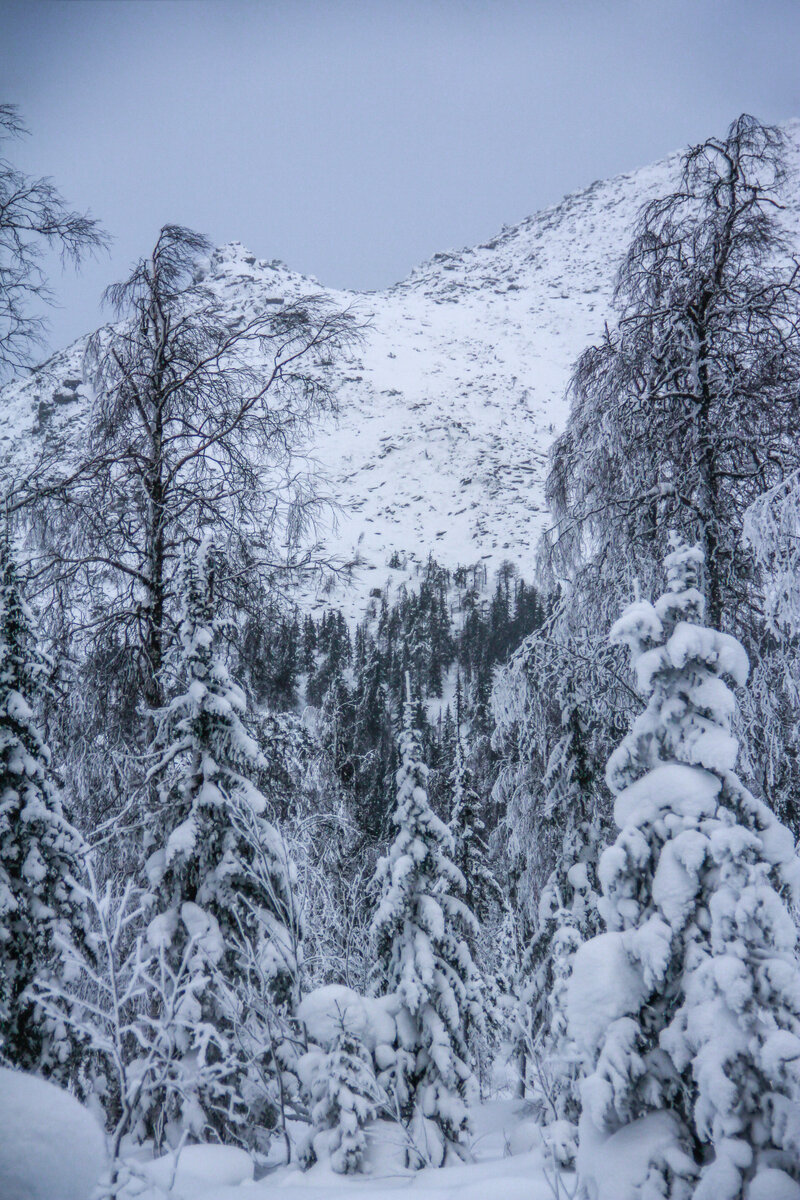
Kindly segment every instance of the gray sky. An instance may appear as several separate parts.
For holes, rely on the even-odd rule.
[[[90,207],[116,238],[110,260],[52,279],[62,307],[51,314],[51,344],[58,346],[99,323],[99,292],[150,247],[165,221],[193,225],[218,243],[238,238],[259,257],[279,259],[329,285],[366,289],[385,288],[435,251],[475,243],[594,180],[637,167],[725,128],[743,109],[772,122],[800,114],[800,2],[794,0],[236,0],[0,0],[0,99],[19,104],[33,136],[11,150],[18,166],[52,176],[75,207]]]

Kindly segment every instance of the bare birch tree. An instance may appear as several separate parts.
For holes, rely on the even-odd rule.
[[[781,646],[769,624],[770,584],[753,548],[743,537],[746,514],[758,500],[800,469],[800,275],[779,214],[788,189],[784,132],[742,114],[722,139],[712,138],[685,151],[675,189],[645,206],[620,271],[615,300],[617,323],[578,359],[571,386],[571,412],[565,431],[554,445],[546,493],[555,522],[544,540],[542,562],[569,590],[572,618],[595,630],[603,627],[618,604],[653,584],[669,530],[699,543],[705,556],[705,598],[710,622],[742,639],[757,666],[741,718],[744,759],[752,780],[796,831],[800,823],[796,802],[798,753],[797,722],[791,718],[800,679],[796,647]]]
[[[204,236],[169,224],[162,229],[151,254],[137,263],[129,278],[106,293],[118,322],[100,329],[89,342],[85,372],[95,391],[85,434],[71,461],[36,477],[35,487],[16,491],[34,529],[40,590],[51,599],[51,620],[58,618],[73,654],[95,672],[94,684],[80,697],[90,728],[102,730],[103,746],[125,744],[144,750],[153,738],[153,719],[142,720],[140,706],[151,713],[164,705],[167,651],[175,636],[177,617],[177,566],[181,550],[207,529],[224,549],[228,572],[216,582],[218,605],[255,609],[283,573],[311,568],[320,559],[313,533],[322,502],[299,449],[315,418],[336,404],[330,365],[356,334],[354,318],[313,297],[234,320],[197,269],[211,248]]]
[[[555,521],[545,549],[560,576],[589,575],[610,585],[653,573],[669,528],[699,540],[705,553],[708,613],[712,624],[737,624],[739,610],[749,613],[752,564],[740,541],[746,507],[800,464],[796,434],[800,400],[800,280],[778,217],[786,182],[784,133],[743,114],[722,139],[712,138],[686,151],[676,189],[646,206],[620,271],[615,300],[618,319],[599,345],[589,348],[578,361],[571,384],[571,414],[565,433],[555,442],[547,493]]]
[[[41,342],[46,322],[38,309],[53,299],[43,271],[42,258],[46,247],[58,249],[63,260],[78,265],[86,255],[106,247],[108,240],[99,223],[88,214],[71,210],[50,178],[36,178],[21,171],[0,153],[0,380],[29,364],[31,351]],[[0,149],[7,140],[24,136],[27,131],[16,106],[0,102]]]

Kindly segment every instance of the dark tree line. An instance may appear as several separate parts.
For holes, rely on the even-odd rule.
[[[490,700],[493,671],[543,619],[544,607],[537,591],[506,566],[499,570],[494,591],[487,595],[460,571],[451,573],[430,558],[422,569],[418,587],[403,586],[393,600],[383,592],[374,612],[350,631],[340,611],[328,610],[317,624],[307,615],[295,660],[298,664],[293,696],[304,675],[303,700],[319,709],[321,743],[359,828],[370,841],[386,837],[387,799],[397,766],[396,735],[407,673],[412,682],[415,699],[414,721],[431,774],[429,785],[432,800],[440,816],[448,813],[458,737],[467,738],[477,788],[485,796],[491,788],[492,765]],[[443,702],[446,686],[453,695]]]

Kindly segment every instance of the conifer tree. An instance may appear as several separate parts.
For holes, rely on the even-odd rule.
[[[241,1127],[258,1115],[256,1102],[245,1105],[246,1044],[242,1045],[247,1016],[236,1010],[237,987],[253,983],[253,971],[278,1024],[295,1012],[301,963],[302,922],[295,893],[295,869],[279,831],[265,817],[267,802],[252,781],[265,759],[244,726],[245,696],[231,678],[218,650],[214,612],[214,571],[218,561],[208,538],[203,540],[196,554],[184,558],[179,670],[184,688],[161,715],[157,743],[161,806],[154,850],[147,864],[156,912],[147,934],[153,948],[166,956],[176,969],[188,952],[197,972],[196,1009],[176,1038],[176,1057],[184,1062],[186,1077],[174,1091],[183,1095],[181,1118],[196,1137],[209,1128],[218,1132],[232,1126],[235,1136],[246,1136]],[[232,1060],[227,1093],[191,1095],[191,1068],[205,1020],[229,1032]]]
[[[453,766],[449,782],[452,790],[449,826],[454,842],[453,860],[465,879],[464,900],[478,921],[478,937],[468,938],[470,950],[481,974],[483,1001],[479,1019],[469,1021],[466,1031],[472,1057],[483,1095],[483,1088],[497,1045],[507,1026],[504,1010],[506,992],[500,983],[509,966],[510,936],[508,902],[490,865],[490,849],[486,839],[481,800],[475,787],[462,738],[456,728]]]
[[[360,996],[341,986],[331,985],[305,995],[298,1014],[306,1026],[312,1044],[300,1063],[300,1072],[310,1097],[311,1129],[299,1156],[306,1167],[319,1160],[329,1160],[333,1170],[342,1175],[361,1171],[367,1143],[365,1128],[376,1116],[384,1098],[376,1078],[372,1056],[365,1043],[370,1035],[364,1002]]]
[[[67,1081],[77,1046],[61,1025],[48,1020],[34,1001],[35,983],[58,975],[60,965],[59,943],[84,943],[87,926],[86,910],[73,883],[78,877],[85,847],[80,836],[65,817],[51,767],[50,754],[34,715],[49,666],[37,643],[33,617],[22,595],[12,554],[6,541],[0,542],[0,1062],[28,1070],[42,1071]]]
[[[601,830],[594,802],[595,776],[588,733],[580,709],[580,694],[573,690],[562,698],[562,735],[549,757],[542,789],[545,795],[539,837],[558,841],[553,868],[539,896],[536,930],[521,965],[518,989],[520,998],[517,1036],[524,1038],[530,1057],[530,1082],[542,1120],[577,1121],[580,1112],[578,1053],[569,1040],[565,1016],[565,995],[575,953],[580,945],[599,931],[596,867]]]
[[[379,650],[372,638],[365,634],[363,641],[363,660],[361,669],[357,672],[352,705],[353,729],[353,753],[355,764],[355,810],[353,814],[360,828],[372,837],[379,836],[386,821],[385,803],[386,787],[394,746],[391,709],[384,669]]]
[[[319,632],[317,647],[324,656],[309,678],[306,687],[306,700],[316,706],[321,705],[327,691],[337,684],[351,659],[351,645],[349,633],[346,623],[341,613],[330,612],[322,621]]]
[[[317,630],[312,616],[307,614],[303,628],[302,668],[309,676],[314,670],[316,665],[317,639]]]
[[[487,918],[493,902],[497,902],[501,891],[489,865],[489,849],[485,836],[485,823],[481,815],[481,801],[474,787],[461,736],[456,732],[454,748],[454,760],[450,778],[451,792],[451,805],[449,826],[454,842],[453,860],[465,879],[465,901],[471,912],[482,922]]]
[[[377,1110],[377,1086],[371,1064],[365,1048],[353,1033],[344,1030],[337,1038],[325,1056],[311,1089],[313,1103],[311,1118],[315,1129],[328,1131],[328,1149],[332,1169],[341,1174],[358,1172],[361,1168],[366,1147],[365,1126],[375,1118]]]
[[[451,707],[448,703],[442,715],[440,711],[439,724],[439,746],[442,759],[445,764],[450,764],[451,770],[455,762],[456,727]]]
[[[611,631],[612,640],[628,644],[647,707],[607,764],[607,782],[616,796],[617,841],[601,857],[599,872],[603,894],[598,907],[608,930],[578,948],[567,996],[570,1031],[582,1046],[591,1070],[582,1087],[580,1171],[593,1195],[610,1198],[617,1157],[636,1145],[643,1149],[642,1176],[653,1195],[701,1200],[735,1200],[800,1195],[800,970],[796,928],[787,905],[797,899],[800,869],[791,834],[741,783],[735,773],[738,744],[731,731],[736,702],[724,679],[743,685],[749,669],[746,654],[734,637],[703,627],[702,552],[678,542],[666,559],[668,590],[655,605],[640,600],[629,607]]]
[[[372,925],[376,951],[390,991],[396,997],[399,1047],[396,1077],[398,1107],[416,1148],[417,1166],[427,1159],[440,1166],[450,1150],[463,1157],[467,1152],[470,1125],[467,1104],[472,1082],[464,1031],[472,1020],[480,1020],[480,996],[477,972],[468,947],[468,939],[476,935],[476,920],[460,897],[466,883],[452,860],[453,840],[447,826],[432,812],[427,793],[428,768],[421,760],[418,735],[412,724],[413,705],[408,678],[404,725],[400,740],[401,765],[397,775],[396,837],[388,853],[379,863],[376,879],[382,887],[381,900]]]

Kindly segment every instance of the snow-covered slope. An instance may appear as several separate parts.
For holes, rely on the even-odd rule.
[[[484,560],[490,569],[506,558],[527,568],[544,518],[542,492],[548,446],[565,419],[564,392],[573,360],[603,329],[617,266],[641,203],[668,188],[678,160],[673,159],[593,185],[472,249],[438,254],[388,291],[364,294],[331,290],[278,264],[259,260],[237,243],[220,248],[211,259],[208,277],[234,316],[247,308],[265,308],[305,293],[322,293],[370,323],[362,347],[343,368],[339,385],[340,415],[320,429],[312,450],[343,510],[328,534],[329,549],[357,566],[358,593],[385,582],[388,559],[395,550],[419,562],[431,551],[447,566]],[[81,381],[82,342],[51,358],[45,368],[5,391],[0,416],[0,452],[26,453],[31,444],[77,428],[87,392]],[[785,215],[800,244],[800,217],[794,207]],[[787,127],[800,163],[800,122]]]

